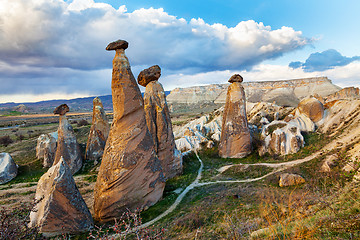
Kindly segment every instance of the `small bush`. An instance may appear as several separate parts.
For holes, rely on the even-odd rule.
[[[12,143],[13,143],[13,140],[9,137],[11,136],[5,135],[7,136],[0,137],[0,144],[4,146],[5,147],[6,147]]]
[[[39,233],[37,228],[32,228],[28,227],[29,217],[29,213],[38,202],[31,203],[33,204],[28,203],[26,204],[22,203],[20,207],[9,210],[2,207],[0,209],[0,239],[8,239],[10,240],[15,239],[42,239]]]

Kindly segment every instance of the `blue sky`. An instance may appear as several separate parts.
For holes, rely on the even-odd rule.
[[[217,83],[226,83],[231,74],[240,73],[246,81],[276,80],[320,76],[327,76],[340,86],[360,86],[360,31],[358,25],[360,21],[360,1],[350,0],[337,1],[309,0],[236,1],[198,0],[169,1],[161,0],[154,1],[62,0],[1,0],[0,5],[0,73],[0,102],[16,102],[110,94],[111,62],[113,54],[104,50],[107,43],[119,39],[129,40],[129,48],[127,52],[135,77],[143,69],[156,64],[162,68],[161,82],[167,90],[179,87]]]

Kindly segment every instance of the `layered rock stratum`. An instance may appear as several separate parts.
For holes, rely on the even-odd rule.
[[[95,219],[102,222],[110,221],[121,216],[128,209],[133,210],[137,208],[141,209],[145,207],[155,204],[162,196],[165,185],[165,181],[160,162],[156,155],[154,147],[154,143],[146,123],[142,96],[138,86],[132,73],[128,59],[125,54],[125,50],[128,45],[126,41],[120,40],[108,45],[107,50],[117,50],[113,61],[112,84],[112,92],[114,113],[114,117],[104,152],[98,175],[94,193],[94,205]]]
[[[92,125],[90,129],[89,135],[86,147],[86,153],[85,158],[94,161],[96,161],[102,157],[107,138],[109,134],[110,128],[109,121],[104,110],[101,100],[97,96],[93,101],[93,108]]]
[[[289,80],[271,81],[245,82],[241,83],[244,87],[247,101],[252,102],[274,102],[278,105],[283,106],[291,106],[296,107],[301,100],[302,99],[308,96],[317,94],[320,96],[324,97],[339,91],[341,88],[335,85],[326,77],[317,77],[313,78],[309,78]],[[226,100],[227,89],[229,85],[227,84],[210,84],[212,85],[190,87],[188,88],[177,88],[171,91],[171,92],[167,97],[169,104],[188,104],[186,105],[204,103],[224,104]]]
[[[56,165],[60,160],[62,156],[70,167],[72,174],[73,174],[80,170],[82,166],[82,159],[81,154],[80,147],[78,143],[73,129],[66,117],[66,113],[69,111],[69,107],[65,104],[63,104],[54,109],[54,114],[58,114],[59,116],[58,138],[57,147],[53,164]]]
[[[138,83],[143,86],[146,87],[144,95],[144,107],[147,125],[152,136],[155,146],[155,150],[161,163],[161,164],[165,178],[170,179],[182,172],[182,155],[177,149],[175,143],[169,109],[167,105],[164,89],[158,81],[161,74],[161,70],[159,66],[155,65],[140,72],[138,79]]]
[[[224,109],[222,127],[220,142],[219,147],[219,155],[224,158],[241,158],[251,153],[252,147],[251,136],[250,131],[247,120],[246,107],[246,99],[244,90],[241,84],[243,80],[241,76],[236,74],[230,78],[229,82],[231,83],[228,88],[226,101]]]
[[[59,161],[46,172],[39,180],[36,191],[35,198],[38,202],[35,206],[34,210],[30,212],[30,227],[37,227],[44,236],[49,237],[64,234],[74,234],[89,231],[93,226],[93,220],[91,214],[74,181],[71,170],[62,156]]]

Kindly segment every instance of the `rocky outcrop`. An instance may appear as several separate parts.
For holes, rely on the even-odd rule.
[[[74,234],[89,231],[93,226],[93,222],[91,214],[76,185],[69,167],[62,157],[61,157],[59,161],[46,172],[40,179],[38,183],[35,198],[39,203],[35,205],[35,209],[30,214],[30,227],[38,227],[39,230],[44,236],[49,237],[67,233]]]
[[[167,104],[164,90],[161,84],[157,81],[161,74],[161,70],[159,66],[155,65],[140,72],[138,79],[138,83],[143,86],[146,87],[144,95],[144,107],[147,125],[152,136],[155,146],[155,150],[161,163],[161,164],[165,178],[169,179],[181,173],[182,173],[182,159],[181,155],[177,149],[175,144],[170,114]]]
[[[4,153],[0,153],[0,184],[2,184],[6,183],[10,181],[16,177],[18,172],[18,168],[14,161],[10,155],[11,154],[7,153],[3,152]]]
[[[265,125],[262,130],[262,134],[261,136],[263,140],[263,144],[260,148],[259,153],[260,157],[266,153],[269,153],[275,155],[284,155],[299,152],[300,148],[304,146],[304,139],[301,134],[300,129],[296,126],[288,123],[284,121],[274,121],[269,124]]]
[[[51,167],[53,164],[57,147],[57,142],[58,136],[57,132],[52,132],[54,133],[42,134],[40,135],[37,140],[36,153],[36,157],[39,159],[43,159],[43,167]]]
[[[274,102],[280,106],[291,106],[296,107],[303,98],[316,94],[323,97],[334,93],[340,90],[341,88],[335,85],[326,77],[317,77],[311,78],[289,80],[273,81],[246,82],[242,83],[245,90],[247,101],[256,103],[257,102]],[[206,103],[225,104],[228,84],[211,84],[211,85],[191,87],[187,88],[177,88],[171,91],[171,92],[167,97],[169,104],[187,104],[189,105],[193,104]]]
[[[325,160],[324,160],[322,165],[320,169],[321,172],[331,172],[333,168],[337,165],[336,162],[337,160],[338,162],[338,156],[334,154],[332,155],[328,155]]]
[[[117,51],[113,61],[112,86],[112,91],[114,114],[114,118],[104,152],[98,175],[94,193],[94,205],[95,219],[102,222],[110,221],[120,216],[128,209],[133,210],[137,208],[141,209],[147,206],[150,206],[157,202],[162,196],[165,185],[165,179],[163,175],[161,165],[156,155],[153,140],[146,124],[145,115],[141,93],[133,75],[127,58],[125,52],[127,45],[126,41],[120,40],[110,44],[107,49],[113,49]]]
[[[305,179],[301,176],[297,174],[294,174],[284,173],[280,175],[279,186],[281,187],[285,187],[290,186],[299,185],[303,183],[305,183]]]
[[[90,129],[89,135],[86,147],[86,151],[85,158],[96,162],[102,157],[107,138],[109,134],[110,128],[109,121],[105,113],[101,100],[97,96],[93,101],[93,108],[92,125]]]
[[[219,155],[224,158],[241,158],[246,156],[251,153],[252,148],[251,143],[251,138],[250,131],[248,125],[246,111],[246,104],[245,93],[241,83],[243,80],[241,76],[236,74],[231,77],[229,81],[231,84],[228,89],[226,102],[225,105],[223,117],[221,137],[219,147]]]
[[[349,99],[347,100],[355,99],[359,99],[360,97],[359,88],[355,87],[349,87],[342,89],[326,97],[326,101],[328,102],[336,100],[340,100]]]
[[[69,107],[65,104],[63,104],[54,109],[54,114],[59,114],[58,140],[57,145],[57,149],[55,154],[54,165],[56,165],[60,160],[62,156],[70,167],[72,174],[73,174],[80,170],[82,166],[82,159],[79,145],[77,141],[72,127],[68,121],[65,114],[69,111]]]
[[[298,109],[300,114],[304,114],[307,117],[312,121],[316,123],[317,122],[323,119],[324,115],[324,107],[322,103],[317,99],[313,97],[309,97],[302,100],[299,104],[297,108]]]

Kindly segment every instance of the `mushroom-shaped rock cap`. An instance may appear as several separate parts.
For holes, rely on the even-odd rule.
[[[54,110],[54,114],[65,115],[68,111],[69,113],[69,107],[65,104],[63,104],[59,106]]]
[[[227,81],[231,83],[236,82],[241,82],[239,83],[243,82],[243,80],[242,76],[238,74],[235,74]]]
[[[140,72],[140,73],[138,76],[138,84],[144,87],[146,87],[146,85],[152,81],[155,81],[159,79],[161,75],[161,69],[158,65],[154,65]]]
[[[118,41],[111,42],[106,48],[106,50],[110,51],[113,50],[120,49],[124,49],[124,50],[128,48],[128,42],[124,40],[116,40]]]

